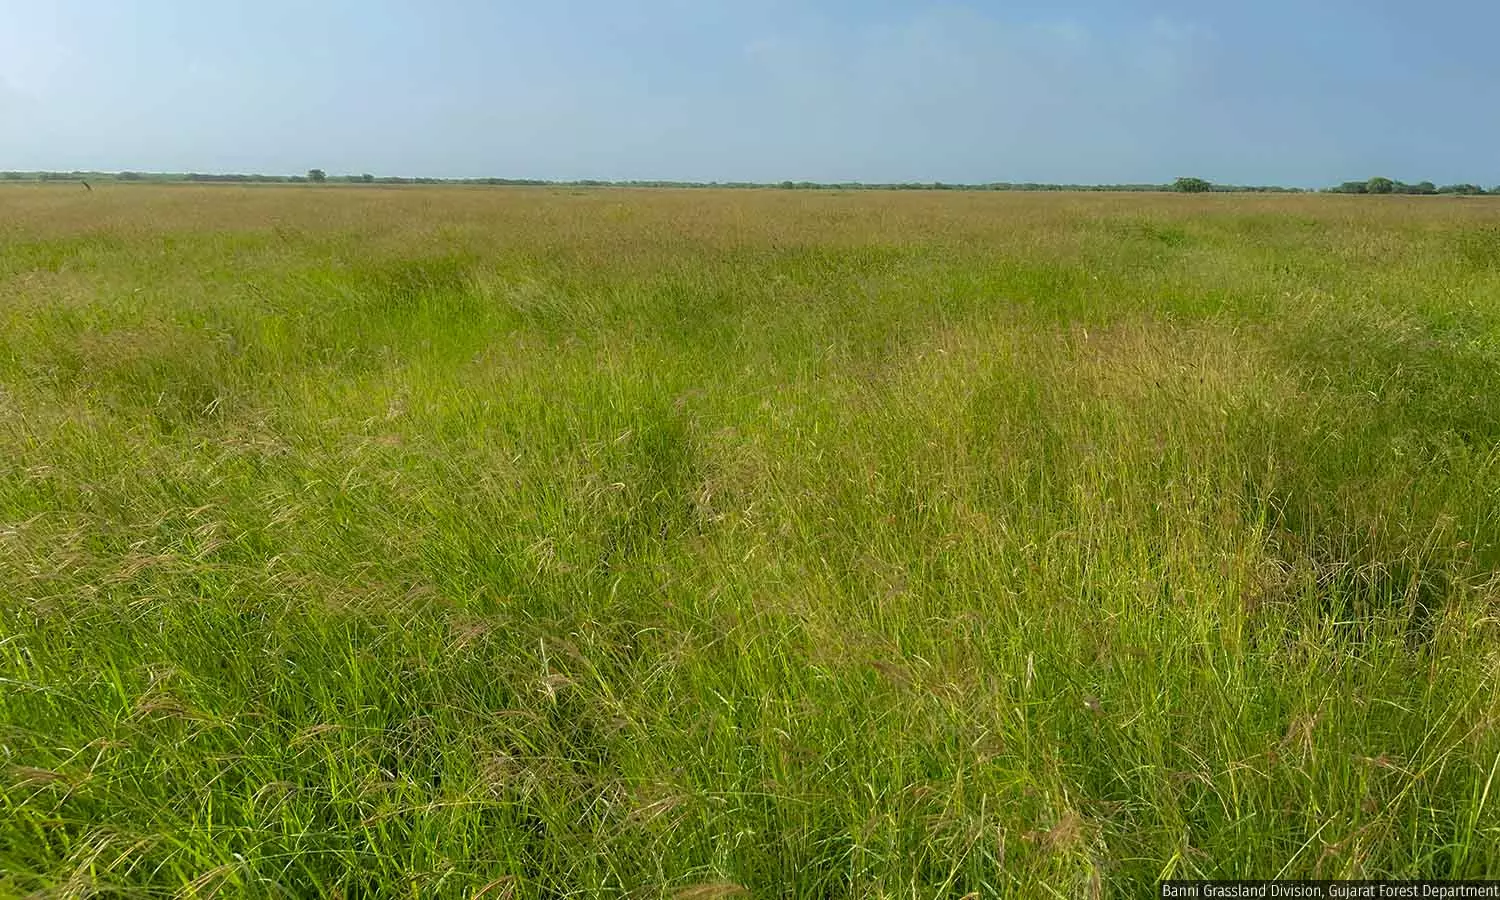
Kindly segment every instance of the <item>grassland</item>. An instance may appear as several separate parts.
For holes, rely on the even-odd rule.
[[[1500,877],[1500,204],[1485,199],[300,188],[15,186],[0,190],[0,896],[654,897],[1136,897],[1163,876]]]

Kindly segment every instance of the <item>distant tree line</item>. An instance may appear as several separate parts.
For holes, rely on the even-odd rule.
[[[972,184],[936,182],[911,182],[891,183],[783,181],[775,184],[752,182],[698,182],[659,180],[608,181],[591,179],[567,181],[512,178],[447,178],[378,176],[368,173],[331,176],[316,167],[301,175],[282,175],[219,173],[148,173],[128,170],[115,173],[91,171],[52,172],[46,171],[0,171],[0,181],[102,181],[168,183],[315,184],[330,183],[376,185],[443,185],[675,188],[721,188],[805,190],[1016,191],[1178,192],[1183,193],[1304,193],[1307,189],[1276,186],[1219,185],[1198,177],[1182,177],[1169,184],[1145,183],[1117,184],[1068,184],[995,182]],[[1362,181],[1350,181],[1323,191],[1327,193],[1360,194],[1457,195],[1500,195],[1500,185],[1488,191],[1476,184],[1435,185],[1428,181],[1409,184],[1382,176]]]
[[[111,173],[93,171],[53,172],[0,172],[0,180],[59,181],[102,181],[172,183],[251,183],[284,184],[322,183],[404,185],[436,185],[441,184],[507,186],[717,188],[763,189],[778,188],[789,190],[1026,191],[1160,192],[1184,189],[1183,182],[1202,184],[1202,189],[1220,192],[1301,192],[1305,189],[1271,186],[1214,185],[1200,179],[1179,179],[1177,184],[1138,183],[1122,184],[1073,184],[993,182],[989,183],[906,182],[892,183],[785,181],[777,183],[745,182],[706,182],[659,180],[610,181],[589,179],[565,181],[512,178],[451,178],[376,176],[369,173],[333,176],[320,169],[311,169],[301,175],[281,175],[222,173],[146,173],[134,171]]]
[[[1364,181],[1351,181],[1327,190],[1331,193],[1356,194],[1384,194],[1437,195],[1441,194],[1466,195],[1500,194],[1500,185],[1487,192],[1482,186],[1467,183],[1447,185],[1440,187],[1429,181],[1410,184],[1384,177],[1375,177]]]

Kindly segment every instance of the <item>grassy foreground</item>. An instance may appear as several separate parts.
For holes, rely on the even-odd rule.
[[[1500,877],[1500,202],[1427,198],[691,192],[30,186],[0,189],[0,896],[657,897],[1136,897],[1166,876]]]

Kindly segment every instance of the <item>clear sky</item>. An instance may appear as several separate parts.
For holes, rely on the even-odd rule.
[[[577,179],[1154,182],[1189,174],[1223,182],[1317,186],[1379,174],[1410,181],[1500,183],[1500,3],[1495,0],[1044,0],[943,2],[920,0],[322,0],[0,0],[0,168],[296,173],[318,166],[332,173]]]

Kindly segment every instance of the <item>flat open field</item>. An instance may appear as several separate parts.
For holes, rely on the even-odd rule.
[[[60,185],[0,188],[0,896],[448,897],[1133,898],[1168,876],[1500,877],[1500,200],[1307,196],[169,187]]]

